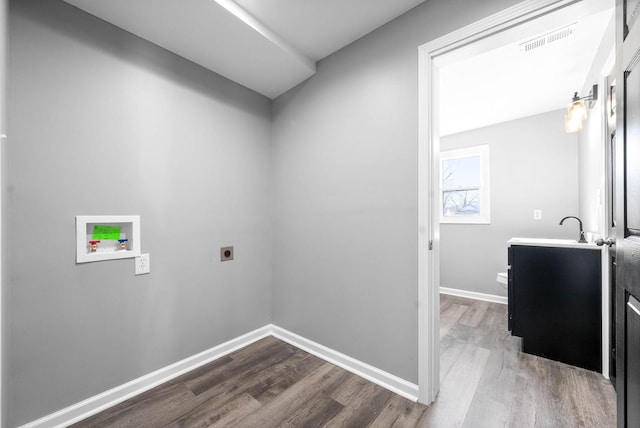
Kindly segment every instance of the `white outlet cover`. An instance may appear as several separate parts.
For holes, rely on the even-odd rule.
[[[135,257],[135,275],[150,274],[150,254],[146,254],[142,254]]]

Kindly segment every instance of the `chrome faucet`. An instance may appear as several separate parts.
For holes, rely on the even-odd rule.
[[[587,241],[584,234],[582,222],[578,217],[574,216],[566,216],[561,220],[559,224],[562,225],[565,220],[571,218],[576,219],[579,223],[579,238],[578,242],[581,243],[587,243]]]

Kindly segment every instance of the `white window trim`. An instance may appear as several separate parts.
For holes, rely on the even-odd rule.
[[[440,152],[440,172],[439,201],[440,223],[447,224],[490,224],[490,196],[489,145],[481,145],[466,148],[443,151]],[[444,216],[443,211],[443,192],[444,188],[442,179],[443,161],[450,159],[457,158],[471,157],[472,156],[480,156],[481,167],[479,188],[480,192],[480,213],[476,215]]]

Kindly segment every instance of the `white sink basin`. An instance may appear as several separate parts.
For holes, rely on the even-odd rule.
[[[520,245],[535,246],[556,247],[579,248],[588,249],[601,249],[595,243],[580,243],[576,240],[564,239],[540,238],[523,238],[517,237],[509,240],[508,245]]]

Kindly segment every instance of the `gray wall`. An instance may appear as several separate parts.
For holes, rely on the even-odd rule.
[[[10,2],[8,125],[6,193],[8,296],[10,334],[8,393],[9,426],[23,424],[209,348],[271,322],[270,117],[270,100],[88,15],[58,0],[18,0]],[[133,259],[75,265],[75,215],[140,214],[143,251],[151,254],[151,275],[133,277]],[[235,262],[219,263],[219,246],[235,245]]]
[[[319,63],[317,74],[275,101],[273,114],[274,220],[273,317],[276,324],[413,382],[417,382],[418,370],[418,301],[418,175],[417,171],[418,123],[418,46],[512,5],[518,1],[496,0],[479,2],[472,0],[427,1],[427,2]]]
[[[613,15],[595,57],[580,95],[587,96],[595,83],[599,85],[599,99],[588,112],[588,117],[583,124],[583,130],[578,133],[579,151],[580,215],[583,220],[585,230],[604,236],[607,232],[604,227],[603,214],[606,198],[605,194],[604,143],[605,134],[603,118],[605,113],[608,92],[603,75],[603,69],[610,55],[615,50],[615,20]]]
[[[519,0],[431,0],[319,63],[318,74],[275,101],[272,114],[269,100],[85,14],[58,0],[15,0],[11,2],[8,143],[3,196],[7,198],[7,283],[10,330],[9,425],[22,424],[271,322],[413,382],[417,382],[417,163],[418,95],[417,46],[516,4]],[[132,260],[74,265],[74,218],[75,214],[141,214],[143,251],[152,253],[152,275],[134,277]],[[236,262],[222,264],[216,261],[219,245],[236,245]]]
[[[564,109],[508,122],[441,138],[441,150],[460,148],[486,144],[490,145],[490,173],[491,225],[441,224],[441,286],[463,290],[502,296],[506,296],[506,290],[496,283],[496,273],[506,271],[507,259],[506,242],[513,237],[552,238],[565,238],[576,239],[578,235],[578,224],[572,220],[562,226],[558,224],[561,218],[568,215],[578,215],[578,151],[576,134],[565,134],[564,129]],[[542,209],[542,220],[533,220],[533,209]]]

